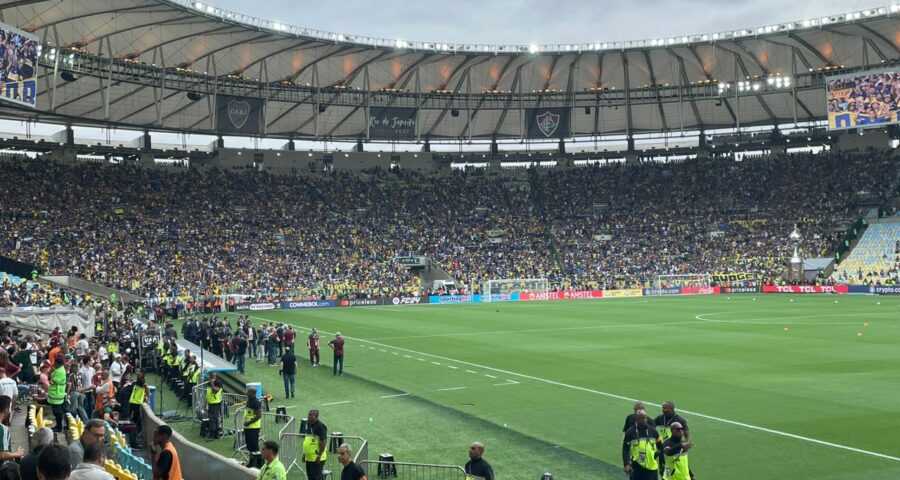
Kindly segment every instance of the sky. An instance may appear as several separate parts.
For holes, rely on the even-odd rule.
[[[709,33],[774,24],[889,5],[890,0],[748,0],[740,2],[717,0],[595,0],[456,0],[445,2],[430,0],[346,0],[326,2],[314,0],[205,0],[204,3],[265,19],[293,25],[340,33],[406,40],[446,43],[525,44],[586,43],[645,39],[703,33]]]

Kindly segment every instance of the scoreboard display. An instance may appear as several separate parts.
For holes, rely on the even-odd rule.
[[[826,89],[828,125],[829,130],[836,130],[882,126],[897,123],[900,110],[900,71],[876,71],[826,78]]]
[[[14,27],[0,23],[0,101],[8,101],[32,107],[36,105],[38,60],[40,53],[40,45],[36,36],[20,30]]]

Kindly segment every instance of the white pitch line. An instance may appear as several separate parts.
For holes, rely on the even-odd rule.
[[[413,357],[409,355],[403,355],[403,357],[408,359],[412,359]]]
[[[468,387],[462,386],[458,387],[452,387],[440,389],[436,390],[438,391],[451,391],[465,389]]]
[[[493,386],[501,386],[516,385],[520,383],[518,382],[504,382],[506,383],[501,383],[493,384]]]
[[[493,376],[495,375],[486,374],[483,376],[494,379],[499,378],[495,376]]]
[[[386,354],[386,350],[384,349],[378,349],[382,352],[385,352]]]
[[[397,352],[390,352],[394,355],[398,355],[399,357],[399,353]]]
[[[773,322],[765,322],[761,320],[780,320],[784,319],[791,320],[809,318],[836,317],[858,317],[860,313],[830,314],[823,314],[796,316],[765,317],[731,320],[709,319],[704,317],[712,315],[733,314],[737,312],[713,312],[696,315],[694,319],[709,323],[752,325],[761,325],[776,326],[780,325],[813,326],[838,325],[859,325],[863,321],[837,322],[783,322],[779,321]],[[878,312],[865,315],[870,316],[877,316],[880,314],[890,314],[890,312]]]
[[[452,365],[448,365],[448,368],[454,369],[458,369],[458,367]]]
[[[441,365],[441,363],[437,362],[431,362],[432,364],[437,365]]]
[[[400,397],[407,396],[411,395],[409,394],[411,393],[400,393],[402,394],[397,394],[380,396],[379,398],[383,399]]]
[[[472,374],[476,374],[477,372],[472,370],[468,370],[467,368],[466,372]]]
[[[417,358],[418,361],[424,361],[422,362],[427,361],[423,358]]]
[[[393,348],[417,355],[449,361],[466,365],[473,367],[527,379],[547,384],[633,403],[641,400],[630,397],[569,384],[525,374],[464,361],[403,348],[395,347],[369,340],[346,336],[345,338],[384,347]],[[683,413],[723,423],[797,440],[875,457],[900,463],[900,458],[880,453],[825,441],[790,433],[753,425],[745,423],[686,410],[678,409]],[[661,408],[661,404],[649,402],[643,402],[648,405]],[[250,316],[262,320],[268,320],[261,317]],[[333,332],[321,331],[324,333],[333,334]]]
[[[345,404],[352,403],[352,401],[340,401],[336,402],[326,403],[320,404],[323,406],[327,406]]]

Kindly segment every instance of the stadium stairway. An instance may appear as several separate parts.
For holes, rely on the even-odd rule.
[[[564,271],[564,266],[555,237],[552,233],[552,226],[547,212],[543,189],[535,168],[529,168],[528,171],[529,187],[530,185],[529,199],[532,203],[533,207],[538,211],[545,234],[547,236],[553,258],[559,271]]]
[[[890,276],[888,272],[892,270],[897,259],[898,255],[895,251],[898,239],[900,239],[900,217],[889,217],[877,223],[869,225],[855,246],[844,260],[838,265],[831,277],[838,282],[855,284],[873,282],[880,282],[884,285]]]

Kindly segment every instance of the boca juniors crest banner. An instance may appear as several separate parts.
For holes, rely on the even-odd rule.
[[[216,99],[216,132],[224,134],[236,134],[259,135],[264,134],[264,121],[265,101],[257,98],[218,95]]]
[[[527,133],[527,137],[540,139],[545,138],[565,138],[570,136],[570,109],[557,107],[555,108],[543,108],[529,109],[526,111]]]

